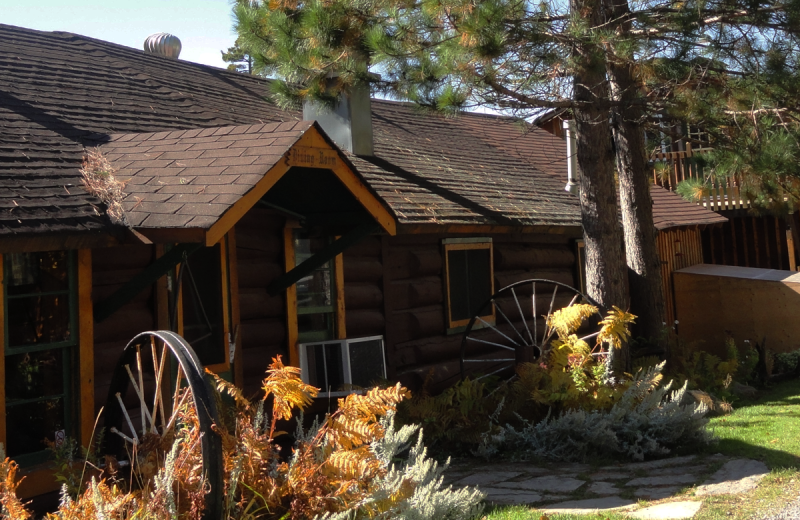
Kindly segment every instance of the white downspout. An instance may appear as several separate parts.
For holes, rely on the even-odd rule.
[[[567,150],[567,167],[568,181],[564,190],[577,196],[580,192],[580,186],[578,182],[577,164],[575,126],[573,120],[564,120],[563,125],[566,134]]]

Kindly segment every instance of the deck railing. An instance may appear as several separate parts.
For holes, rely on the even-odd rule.
[[[706,181],[706,188],[698,203],[713,211],[740,209],[746,209],[750,207],[750,202],[742,196],[737,178],[730,178],[723,180],[705,179],[703,174],[693,156],[709,150],[708,148],[694,149],[687,143],[685,151],[657,152],[652,155],[654,183],[673,192],[679,182],[689,179],[694,178]]]

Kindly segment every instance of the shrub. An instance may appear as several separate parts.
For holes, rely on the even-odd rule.
[[[648,457],[665,455],[678,446],[708,441],[708,435],[704,428],[707,421],[705,417],[706,409],[704,405],[680,405],[686,389],[686,384],[680,389],[670,393],[671,383],[659,388],[664,362],[646,371],[640,371],[632,380],[617,402],[608,410],[569,410],[558,416],[546,418],[536,423],[524,420],[521,429],[505,424],[501,434],[487,438],[485,450],[491,449],[492,443],[532,455],[559,460],[583,460],[589,456],[596,455],[602,456],[617,455],[635,460],[642,460]]]
[[[486,434],[498,434],[500,425],[520,424],[520,420],[536,421],[569,410],[594,410],[609,409],[625,390],[627,382],[609,380],[604,352],[609,348],[619,348],[621,343],[629,339],[628,326],[635,317],[615,307],[601,323],[602,327],[595,344],[591,346],[575,334],[585,319],[598,313],[595,306],[579,304],[554,312],[547,325],[556,335],[537,363],[519,364],[516,369],[516,377],[510,382],[488,378],[479,380],[465,379],[438,395],[432,396],[424,392],[403,403],[400,409],[400,416],[405,422],[422,424],[427,438],[434,442],[446,442],[448,448],[458,451],[474,450],[484,443]]]
[[[411,448],[407,463],[395,463],[397,454],[410,447],[416,427],[407,426],[395,431],[393,418],[396,405],[409,394],[404,387],[374,388],[361,395],[353,394],[339,400],[339,410],[326,416],[322,424],[305,432],[300,426],[291,456],[285,457],[274,439],[286,434],[275,429],[278,420],[292,418],[294,410],[307,407],[318,390],[302,382],[297,368],[284,366],[279,358],[274,359],[262,384],[266,395],[255,404],[243,397],[240,390],[217,377],[217,386],[234,398],[225,423],[215,425],[215,432],[223,437],[225,518],[241,520],[270,519],[294,520],[314,518],[390,518],[467,520],[480,515],[482,495],[477,490],[442,488],[441,468],[427,457],[420,438]],[[131,480],[92,479],[81,494],[73,499],[64,488],[60,509],[47,517],[51,520],[131,520],[135,518],[193,519],[201,517],[207,487],[202,474],[199,445],[200,433],[194,408],[184,404],[178,409],[177,427],[162,438],[154,434],[144,437],[133,454]],[[26,520],[29,514],[15,497],[14,463],[7,460],[0,467],[0,502],[4,519]],[[265,411],[268,396],[272,398],[271,415]]]

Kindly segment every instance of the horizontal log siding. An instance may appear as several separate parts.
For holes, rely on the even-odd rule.
[[[345,319],[346,335],[348,339],[385,334],[385,319],[383,311],[383,271],[381,240],[379,236],[371,236],[343,252],[345,310]]]
[[[461,334],[446,335],[443,277],[442,239],[453,237],[441,235],[383,237],[386,332],[386,345],[390,376],[398,379],[411,388],[419,388],[426,380],[430,389],[434,391],[457,380],[459,373]],[[545,278],[576,286],[576,259],[573,243],[575,238],[562,235],[488,235],[493,239],[495,291],[517,281],[532,278]]]
[[[242,353],[243,379],[244,393],[249,396],[258,393],[268,365],[275,356],[282,355],[284,363],[289,363],[286,332],[285,295],[270,297],[265,287],[284,272],[283,243],[283,230],[285,219],[266,209],[253,208],[235,225],[240,305],[240,333]]]
[[[105,404],[112,376],[118,360],[126,344],[138,333],[158,329],[155,308],[155,285],[151,285],[140,292],[130,301],[105,320],[94,324],[95,413]],[[92,297],[95,305],[100,303],[155,260],[155,247],[146,245],[126,245],[112,248],[95,249],[92,255]]]
[[[675,228],[659,232],[657,239],[662,269],[662,281],[664,290],[667,318],[667,322],[671,328],[675,318],[675,301],[673,275],[676,270],[703,263],[703,250],[700,231],[696,228]]]

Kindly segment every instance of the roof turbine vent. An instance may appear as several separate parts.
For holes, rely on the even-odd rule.
[[[183,45],[177,37],[168,33],[158,33],[150,36],[144,41],[144,50],[146,53],[170,58],[178,59]]]

